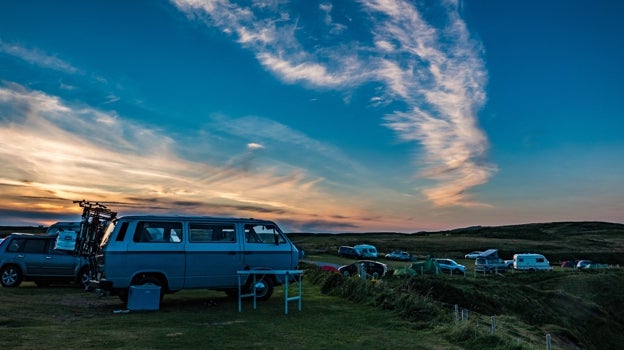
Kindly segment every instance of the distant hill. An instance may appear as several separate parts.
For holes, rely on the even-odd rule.
[[[414,254],[429,255],[452,258],[463,258],[467,252],[492,248],[499,249],[499,256],[509,259],[516,253],[532,252],[545,254],[553,264],[564,260],[590,259],[607,263],[624,265],[624,224],[604,222],[552,222],[499,226],[476,226],[443,231],[406,233],[384,232],[331,234],[290,233],[289,237],[299,246],[309,249],[333,252],[341,245],[353,245],[361,243],[374,244],[380,252],[388,252],[395,249],[406,250]]]
[[[358,236],[365,235],[381,235],[390,234],[394,235],[398,234],[411,235],[460,234],[471,234],[484,235],[482,234],[509,235],[521,233],[525,236],[534,234],[541,236],[544,234],[556,234],[575,235],[591,233],[599,233],[620,234],[624,232],[624,224],[607,222],[580,221],[578,222],[559,222],[535,223],[495,226],[473,226],[469,227],[438,231],[397,232],[385,231],[373,232],[324,233],[320,232],[294,233],[289,233],[289,235],[306,235],[310,234],[321,235],[354,235]]]
[[[474,234],[492,237],[508,237],[513,234],[514,238],[528,239],[561,238],[578,235],[596,234],[603,235],[619,235],[624,234],[624,224],[605,222],[553,222],[549,223],[536,223],[512,225],[487,227],[489,226],[477,226],[465,228],[461,228],[448,231],[440,231],[437,233],[468,234]]]

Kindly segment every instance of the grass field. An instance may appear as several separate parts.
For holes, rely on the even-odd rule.
[[[448,349],[459,348],[442,339],[434,330],[416,332],[412,324],[390,311],[380,310],[374,306],[358,305],[339,297],[322,294],[317,286],[304,282],[302,312],[297,311],[296,302],[292,304],[288,316],[284,314],[283,288],[277,288],[273,298],[253,309],[251,299],[244,302],[243,311],[238,313],[237,298],[227,298],[224,293],[204,291],[185,291],[166,296],[159,311],[116,314],[114,310],[123,309],[117,298],[98,299],[95,295],[76,288],[60,287],[38,288],[28,282],[16,289],[0,288],[0,328],[4,336],[0,338],[0,347],[4,349],[82,349],[86,348],[163,349],[207,349],[211,348],[230,349],[359,349],[363,348],[376,349],[392,348],[401,349]]]
[[[349,278],[323,271],[312,265],[302,265],[306,270],[303,285],[303,312],[297,312],[295,303],[291,303],[289,315],[284,315],[283,288],[277,286],[274,296],[253,310],[250,300],[245,300],[242,313],[238,313],[237,298],[227,298],[224,293],[207,291],[184,291],[166,296],[159,311],[114,313],[124,308],[116,297],[98,298],[93,294],[74,287],[62,286],[39,288],[28,282],[17,288],[0,288],[0,347],[14,349],[103,348],[144,349],[177,348],[271,349],[544,349],[546,333],[552,335],[552,349],[617,349],[624,341],[624,270],[620,268],[586,271],[556,268],[550,273],[509,273],[505,275],[475,275],[472,271],[474,262],[462,258],[466,251],[499,248],[503,258],[509,258],[508,254],[527,251],[543,253],[555,264],[562,259],[589,258],[614,265],[621,264],[624,242],[623,225],[594,223],[562,223],[459,230],[411,235],[386,233],[374,234],[326,235],[292,234],[291,238],[308,253],[307,259],[342,264],[354,261],[336,257],[337,246],[367,243],[376,245],[380,252],[403,248],[421,257],[428,255],[455,258],[469,268],[467,276],[430,275],[405,278],[388,277],[376,282]],[[456,321],[455,305],[468,312],[468,321]],[[496,333],[489,334],[493,315],[496,323]],[[408,263],[388,262],[392,269]]]

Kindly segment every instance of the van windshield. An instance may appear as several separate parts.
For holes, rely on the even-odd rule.
[[[246,224],[244,228],[245,232],[245,238],[247,243],[272,243],[276,244],[285,243],[286,241],[284,237],[279,229],[276,225],[270,224]]]

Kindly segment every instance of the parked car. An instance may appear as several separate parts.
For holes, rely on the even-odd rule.
[[[338,268],[332,265],[323,265],[319,268],[321,268],[321,270],[331,272],[335,272],[339,273],[339,272]]]
[[[502,273],[506,272],[507,266],[503,260],[498,257],[498,249],[488,249],[477,257],[475,261],[475,272],[492,273]]]
[[[580,269],[600,269],[609,268],[609,264],[599,263],[589,260],[580,260],[579,262],[578,260],[576,267]]]
[[[46,233],[48,235],[56,235],[61,231],[70,231],[79,232],[81,227],[81,222],[79,221],[77,222],[57,222],[51,225],[47,228]]]
[[[361,260],[354,263],[347,265],[342,266],[337,270],[345,276],[360,275],[363,268],[367,278],[368,277],[379,278],[384,277],[388,270],[387,265],[376,261],[368,260]]]
[[[466,271],[466,267],[463,265],[459,264],[453,260],[451,259],[436,259],[440,268],[443,272],[455,274],[462,274]]]
[[[474,251],[465,255],[465,258],[468,259],[476,259],[479,255],[483,253],[482,251]]]
[[[569,260],[566,260],[561,262],[561,267],[564,268],[574,268],[575,266],[574,262]]]
[[[56,243],[56,237],[51,235],[44,236],[21,233],[12,233],[0,243],[0,284],[5,287],[17,287],[24,281],[34,281],[37,286],[46,286],[53,282],[76,282],[85,288],[91,278],[87,260],[74,256],[72,252],[55,249]]]
[[[576,265],[576,268],[581,269],[587,268],[587,267],[593,263],[591,260],[579,260]]]
[[[395,250],[385,255],[385,258],[389,260],[404,261],[410,261],[412,258],[411,254],[407,252],[399,250]]]
[[[505,263],[502,259],[477,258],[475,264],[475,272],[492,273],[505,273],[507,269],[507,265]]]
[[[356,251],[353,247],[349,246],[340,246],[338,250],[338,256],[350,258],[355,259],[359,258],[359,257]]]

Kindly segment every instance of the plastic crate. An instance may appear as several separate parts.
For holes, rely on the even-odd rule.
[[[129,290],[128,301],[127,306],[128,310],[135,310],[139,311],[144,310],[158,310],[160,305],[160,293],[161,287],[156,285],[150,284],[131,286]]]

